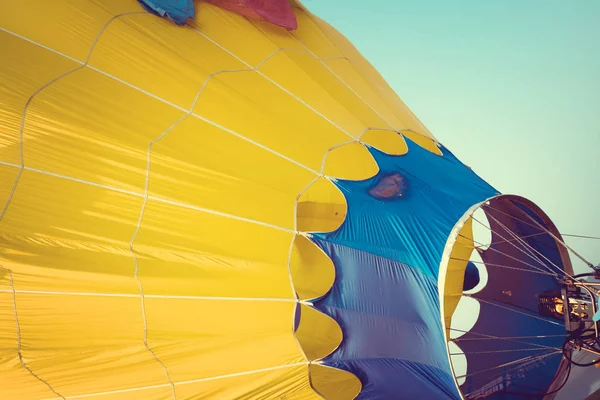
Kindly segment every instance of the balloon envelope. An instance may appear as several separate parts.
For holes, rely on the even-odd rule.
[[[463,289],[464,273],[473,244],[469,209],[499,194],[439,143],[344,36],[296,2],[224,1],[59,1],[13,2],[0,13],[0,243],[0,366],[2,398],[253,399],[460,398],[447,351],[447,330]]]

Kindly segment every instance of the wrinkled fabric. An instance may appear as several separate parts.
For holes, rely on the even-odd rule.
[[[194,0],[138,0],[141,5],[148,11],[154,14],[171,20],[180,25],[184,25],[188,18],[193,18],[195,14]]]
[[[349,212],[343,226],[331,233],[315,235],[315,241],[334,262],[337,278],[330,292],[316,303],[316,307],[338,321],[344,333],[344,341],[326,361],[329,365],[348,370],[360,378],[364,386],[359,399],[414,398],[419,395],[429,399],[460,399],[453,380],[444,339],[437,278],[443,251],[448,237],[456,222],[471,206],[497,194],[496,190],[471,171],[443,147],[441,158],[407,139],[408,153],[402,156],[391,156],[374,149],[370,149],[381,171],[373,178],[362,181],[338,181],[337,184],[347,200]]]
[[[289,30],[295,30],[298,26],[297,20],[292,8],[288,0],[204,0],[210,3],[237,13],[249,18],[261,19],[274,24],[285,28]]]

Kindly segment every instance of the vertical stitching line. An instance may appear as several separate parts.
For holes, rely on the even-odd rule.
[[[11,288],[12,295],[14,316],[16,325],[17,341],[17,352],[20,363],[23,368],[24,368],[35,378],[46,385],[52,392],[61,398],[65,400],[65,397],[52,387],[49,383],[33,372],[33,371],[27,364],[24,359],[22,355],[21,346],[21,331],[16,302],[16,292],[13,277],[12,270],[6,267],[0,266],[0,267],[8,271],[9,280]]]
[[[161,140],[177,126],[189,117],[194,114],[194,110],[199,98],[211,79],[222,73],[247,72],[255,71],[276,54],[284,49],[280,48],[270,54],[255,67],[243,69],[229,70],[221,70],[213,73],[208,76],[201,87],[198,91],[188,111],[157,137],[150,142],[147,151],[147,160],[145,182],[143,202],[138,219],[137,225],[129,244],[130,251],[134,259],[135,267],[134,276],[137,281],[139,286],[144,326],[144,345],[158,363],[160,363],[171,386],[173,398],[176,399],[175,386],[164,363],[155,354],[148,344],[148,334],[143,287],[142,281],[139,277],[139,260],[133,248],[135,239],[136,239],[140,229],[149,196],[149,184],[152,149],[155,143]],[[301,304],[296,293],[292,278],[291,269],[291,259],[293,248],[297,234],[296,222],[294,219],[294,235],[290,245],[288,259],[288,270],[292,291],[295,297],[295,304]],[[308,361],[307,357],[294,332],[294,336],[303,354],[304,358]],[[296,307],[294,307],[293,319],[292,323],[295,323]],[[297,202],[299,197],[297,197],[294,209],[294,215],[296,215]],[[320,176],[317,176],[309,185],[316,180]]]
[[[277,87],[305,106],[319,116],[346,135],[354,139],[356,138],[343,128],[328,118],[323,114],[300,98],[278,83],[257,69],[264,64],[266,60],[260,63],[254,68],[244,60],[202,32],[192,25],[188,25],[195,31],[202,36],[241,62],[254,70],[258,74]],[[282,49],[279,49],[271,55],[274,55]]]
[[[314,386],[312,382],[311,366],[313,361],[309,360],[297,336],[295,328],[295,322],[298,308],[301,302],[295,289],[291,268],[291,260],[295,241],[298,235],[306,235],[306,233],[302,233],[298,231],[298,208],[299,200],[306,191],[321,178],[327,179],[333,184],[335,179],[324,175],[324,170],[328,155],[334,150],[349,144],[358,143],[366,147],[360,140],[364,133],[373,128],[366,128],[359,134],[358,138],[354,138],[350,141],[339,143],[327,149],[323,157],[319,174],[314,178],[300,191],[295,200],[293,220],[295,232],[290,245],[287,264],[290,283],[292,291],[298,305],[293,309],[292,318],[292,323],[293,335],[302,354],[307,363],[307,372],[309,384],[314,393],[323,399],[327,399]],[[338,321],[334,321],[339,325]],[[319,361],[314,362],[319,364]]]
[[[52,52],[82,65],[117,82],[132,88],[146,95],[185,113],[187,113],[188,110],[167,100],[145,90],[95,67],[84,63],[47,46],[41,44],[30,39],[0,27],[0,30]],[[280,157],[289,161],[296,165],[316,174],[318,173],[311,168],[276,151],[260,143],[250,139],[207,118],[197,114],[193,113],[190,115],[203,121],[217,128],[235,136]],[[246,69],[240,69],[239,72],[246,71],[250,72],[254,71],[260,74],[268,80],[270,79],[255,69],[264,64],[268,59],[276,54],[280,51],[296,51],[308,54],[305,50],[280,48],[272,53],[256,67]],[[199,34],[225,51],[228,51],[203,34]],[[238,56],[232,55],[244,64],[250,66],[250,65],[242,60]],[[129,14],[148,14],[146,13],[139,13],[133,12]],[[279,88],[284,90],[280,85],[273,83]],[[377,129],[385,130],[388,128],[378,128]],[[327,59],[336,59],[336,57],[332,57]],[[352,135],[348,135],[353,139],[355,139]],[[30,170],[26,166],[25,169]]]
[[[141,14],[141,12],[129,12],[116,15],[112,17],[104,24],[91,46],[86,59],[83,63],[68,57],[67,58],[73,61],[80,62],[79,66],[63,73],[48,82],[36,90],[28,99],[24,107],[21,117],[19,129],[19,155],[20,161],[19,170],[16,176],[11,190],[0,215],[0,223],[1,223],[11,203],[21,178],[25,166],[23,149],[24,147],[24,127],[28,109],[33,99],[46,88],[61,79],[85,67],[88,63],[91,57],[93,51],[101,36],[110,24],[116,19],[129,14]],[[66,398],[55,390],[50,384],[35,373],[27,364],[22,356],[21,347],[21,331],[18,316],[16,298],[16,292],[14,283],[12,269],[2,267],[8,271],[9,275],[13,298],[13,304],[17,333],[17,351],[21,366],[27,370],[30,374],[44,384],[54,393],[63,399]]]
[[[103,26],[93,42],[86,59],[83,63],[70,57],[66,57],[66,58],[79,63],[79,66],[60,75],[54,78],[35,91],[28,99],[24,107],[21,118],[19,130],[19,145],[20,167],[6,202],[0,215],[0,222],[1,222],[11,202],[18,185],[20,178],[25,167],[24,162],[23,148],[24,146],[24,128],[27,111],[33,99],[41,92],[52,84],[61,79],[87,66],[91,57],[93,51],[101,36],[110,24],[115,20],[123,16],[134,14],[147,14],[144,12],[128,12],[113,16]],[[49,49],[45,46],[41,46],[42,48]]]

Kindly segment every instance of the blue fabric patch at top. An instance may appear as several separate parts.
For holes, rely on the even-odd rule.
[[[471,206],[499,193],[458,160],[447,149],[442,148],[443,156],[438,156],[407,139],[408,153],[401,156],[390,156],[373,148],[369,148],[381,171],[375,177],[362,181],[340,180],[336,183],[347,199],[348,209],[346,220],[339,229],[331,233],[315,234],[318,238],[358,249],[403,263],[419,269],[427,275],[437,278],[440,260],[447,239],[454,225]]]
[[[184,25],[188,18],[193,18],[195,15],[195,9],[193,0],[137,0],[145,10],[159,16],[170,19],[179,25]]]

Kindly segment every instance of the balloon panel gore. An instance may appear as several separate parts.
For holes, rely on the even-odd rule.
[[[479,270],[473,262],[469,261],[466,266],[463,287],[463,291],[468,291],[473,289],[479,284],[480,280]]]
[[[73,2],[65,1],[37,2],[34,7],[28,2],[12,2],[10,7],[3,7],[0,17],[0,26],[7,31],[1,33],[9,36],[11,32],[33,41],[30,45],[36,47],[51,58],[59,58],[79,66],[77,62],[64,58],[58,53],[65,55],[81,62],[87,58],[94,43],[102,40],[99,34],[107,29],[120,18],[113,18],[114,16],[135,13],[145,14],[143,10],[136,1],[81,1]],[[42,69],[44,74],[49,74],[61,61],[38,63],[38,68]],[[24,84],[30,84],[39,79],[43,79],[42,84],[35,87],[34,91],[50,81],[41,76],[27,75]],[[6,47],[2,36],[2,61],[12,58],[11,49]],[[57,52],[53,53],[39,46],[35,46],[34,42]],[[21,48],[16,54],[23,56],[22,49],[27,46],[20,44]],[[3,84],[10,83],[2,80]],[[60,75],[53,75],[54,79]],[[128,39],[124,41],[130,43]]]
[[[21,125],[24,109],[33,92],[51,80],[77,67],[76,63],[63,57],[59,56],[29,42],[25,42],[17,37],[0,31],[0,41],[2,45],[2,61],[0,65],[0,82],[9,89],[2,92],[2,106],[0,110],[0,119],[2,123],[0,145],[0,160],[9,163],[20,164],[20,153],[19,148]],[[0,181],[0,185],[4,185],[5,181],[3,175]],[[3,20],[4,14],[0,18],[0,23],[4,28]]]

